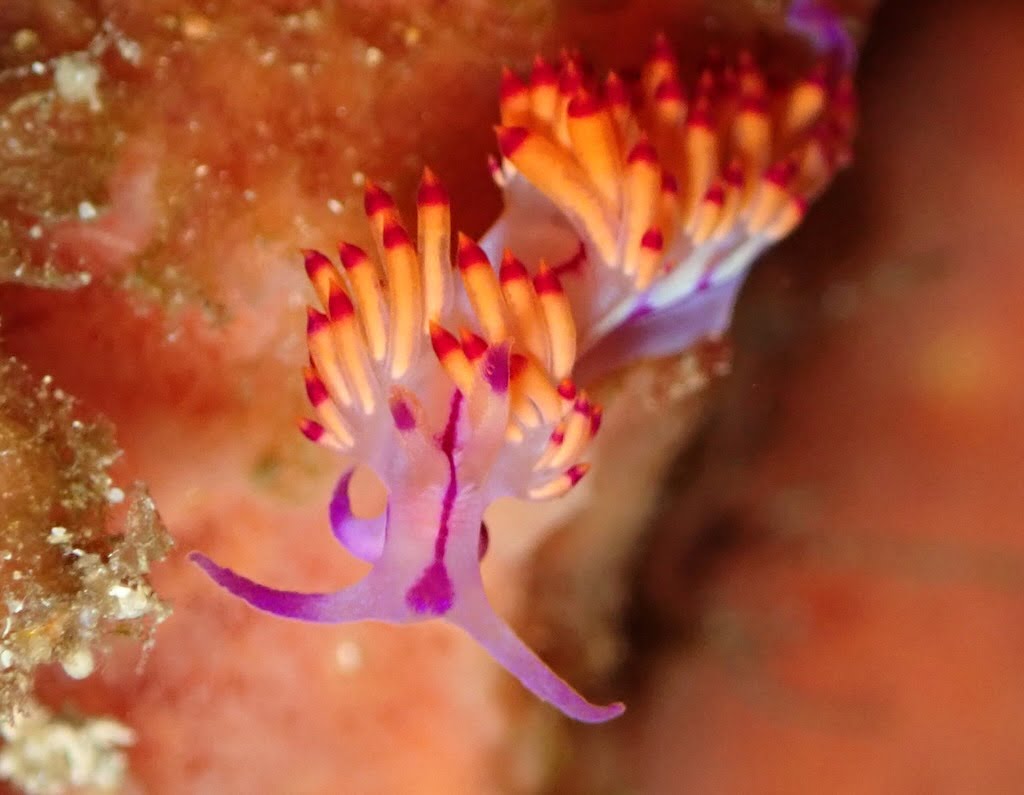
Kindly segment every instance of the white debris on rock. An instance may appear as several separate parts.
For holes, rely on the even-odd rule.
[[[77,208],[79,219],[85,221],[89,221],[93,220],[98,216],[98,212],[95,206],[91,202],[84,200],[79,203]]]
[[[86,52],[75,52],[57,58],[54,62],[54,85],[58,95],[64,100],[70,102],[86,102],[92,111],[99,111],[102,107],[98,91],[100,72],[99,66]]]
[[[35,378],[13,359],[0,360],[0,457],[9,472],[13,467],[57,473],[52,478],[59,488],[10,501],[10,518],[0,535],[0,562],[5,582],[0,598],[0,723],[10,720],[30,697],[37,666],[58,663],[69,677],[80,679],[90,676],[117,637],[143,641],[143,658],[152,645],[155,628],[170,612],[147,582],[151,563],[163,557],[172,543],[144,486],[136,483],[129,493],[114,483],[108,471],[118,454],[108,427],[75,419],[73,402],[57,388],[51,375]],[[60,521],[49,520],[58,505]]]
[[[53,544],[66,544],[69,540],[69,536],[67,528],[60,526],[53,526],[50,531],[50,535],[48,539],[48,543]]]
[[[86,647],[80,647],[64,655],[60,660],[61,667],[69,677],[78,680],[84,679],[91,675],[95,669],[95,658],[92,652]]]
[[[142,49],[140,44],[136,41],[120,35],[116,40],[116,45],[119,53],[124,60],[134,66],[139,66],[142,60]]]
[[[9,781],[28,795],[58,795],[72,791],[85,791],[97,793],[121,792],[126,778],[127,760],[123,749],[135,743],[135,735],[130,728],[110,718],[76,718],[56,716],[41,706],[33,705],[6,723],[0,724],[0,733],[5,741],[0,753],[0,780]]]
[[[134,586],[130,586],[119,583],[112,586],[108,592],[117,602],[116,618],[124,620],[138,618],[153,610],[156,599],[152,591],[145,583],[139,582]]]

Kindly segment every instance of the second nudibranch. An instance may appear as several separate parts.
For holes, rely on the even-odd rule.
[[[575,55],[563,55],[560,71],[538,57],[527,83],[507,69],[502,81],[498,143],[503,160],[492,164],[493,175],[505,194],[505,212],[480,242],[492,256],[508,247],[531,265],[545,258],[564,279],[579,330],[580,361],[575,376],[585,381],[636,359],[680,353],[704,336],[720,334],[728,327],[737,293],[754,258],[799,225],[809,204],[847,161],[856,118],[849,66],[841,58],[825,59],[796,79],[771,79],[747,52],[731,62],[712,51],[693,69],[694,79],[687,81],[665,38],[658,37],[653,55],[634,84],[613,74],[598,82]]]
[[[305,372],[306,389],[317,418],[301,424],[305,436],[373,470],[387,488],[387,510],[374,520],[354,517],[349,504],[350,471],[341,477],[329,511],[335,536],[352,553],[374,565],[366,577],[348,588],[321,594],[282,591],[258,584],[196,553],[192,558],[220,585],[257,608],[283,617],[318,622],[374,620],[403,623],[441,617],[465,629],[531,691],[575,719],[596,723],[620,715],[622,704],[592,705],[551,671],[494,611],[485,595],[479,564],[488,544],[482,516],[489,503],[502,495],[540,500],[565,494],[587,472],[581,458],[600,423],[601,411],[567,378],[575,362],[575,325],[558,277],[545,268],[531,279],[522,263],[506,255],[498,273],[473,240],[459,236],[456,259],[460,285],[452,267],[448,197],[439,181],[427,170],[418,195],[418,242],[414,246],[389,195],[373,185],[366,192],[366,209],[378,248],[376,258],[347,243],[340,246],[341,271],[319,251],[305,251],[305,265],[323,309],[309,309],[307,334],[310,362]]]

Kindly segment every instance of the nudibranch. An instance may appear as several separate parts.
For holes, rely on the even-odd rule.
[[[373,564],[369,574],[355,584],[332,593],[294,593],[260,585],[195,553],[192,558],[220,585],[256,608],[284,617],[316,622],[347,622],[367,619],[403,623],[442,617],[467,631],[528,689],[575,719],[598,723],[621,714],[622,704],[592,705],[549,669],[493,610],[485,594],[479,566],[487,544],[483,510],[498,496],[547,499],[567,493],[587,471],[581,459],[600,423],[601,411],[568,377],[575,361],[575,325],[557,274],[544,267],[531,279],[522,263],[507,255],[496,270],[478,245],[463,235],[457,240],[457,280],[451,260],[450,211],[447,193],[428,170],[418,191],[418,244],[412,242],[389,195],[374,185],[367,189],[365,206],[378,249],[375,257],[348,243],[340,246],[341,271],[323,253],[305,251],[305,266],[324,311],[309,309],[307,331],[310,362],[305,372],[306,390],[318,420],[303,421],[301,429],[310,440],[347,455],[376,473],[387,489],[387,510],[375,519],[356,518],[349,507],[350,470],[341,477],[329,510],[334,536],[353,554]]]
[[[559,70],[538,56],[527,82],[505,69],[500,94],[501,125],[496,129],[501,160],[492,161],[492,174],[505,195],[505,211],[480,243],[491,256],[508,247],[529,264],[545,259],[563,278],[579,332],[579,378],[583,381],[639,358],[677,354],[705,336],[718,335],[728,327],[737,295],[753,259],[800,224],[808,205],[848,161],[856,114],[851,78],[843,58],[824,58],[799,79],[771,79],[748,52],[730,61],[713,50],[695,67],[689,82],[664,37],[660,37],[638,80],[629,83],[612,73],[599,82],[575,54],[563,54]]]

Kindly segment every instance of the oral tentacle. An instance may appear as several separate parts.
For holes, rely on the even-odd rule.
[[[201,553],[193,552],[188,557],[218,585],[257,609],[284,618],[319,623],[341,623],[372,619],[395,622],[404,620],[403,611],[397,608],[387,589],[376,587],[371,575],[347,588],[327,593],[311,593],[282,590],[260,584],[219,565]]]

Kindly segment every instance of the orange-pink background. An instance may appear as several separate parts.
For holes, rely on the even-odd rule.
[[[856,161],[792,239],[759,268],[739,307],[734,374],[721,385],[698,452],[683,460],[637,571],[626,631],[634,650],[617,686],[632,708],[620,723],[552,735],[552,759],[516,754],[502,681],[484,653],[446,626],[313,628],[272,620],[220,595],[182,557],[196,546],[262,580],[309,589],[351,580],[360,570],[332,545],[322,511],[337,463],[304,447],[289,424],[301,405],[298,382],[304,289],[294,248],[360,238],[358,173],[381,179],[406,198],[425,159],[450,183],[458,224],[479,233],[498,206],[485,172],[498,65],[524,65],[534,50],[573,41],[602,66],[638,60],[656,26],[681,31],[701,16],[637,3],[349,3],[312,17],[301,3],[223,3],[202,13],[165,3],[104,3],[104,13],[144,47],[141,69],[114,64],[100,90],[126,135],[112,185],[114,228],[129,257],[68,229],[69,244],[103,280],[74,294],[3,288],[4,347],[115,421],[126,454],[122,474],[147,479],[178,546],[155,580],[175,607],[141,676],[130,651],[117,654],[88,682],[71,687],[54,674],[42,683],[49,699],[121,717],[141,735],[130,766],[142,790],[155,793],[467,793],[547,788],[557,792],[838,793],[1015,792],[1022,778],[1024,619],[1022,515],[1024,345],[1020,343],[1024,97],[1019,89],[1024,13],[1010,3],[892,3],[880,10],[860,75],[864,114]],[[156,299],[110,277],[141,262]],[[367,66],[366,46],[381,48],[382,62]]]

